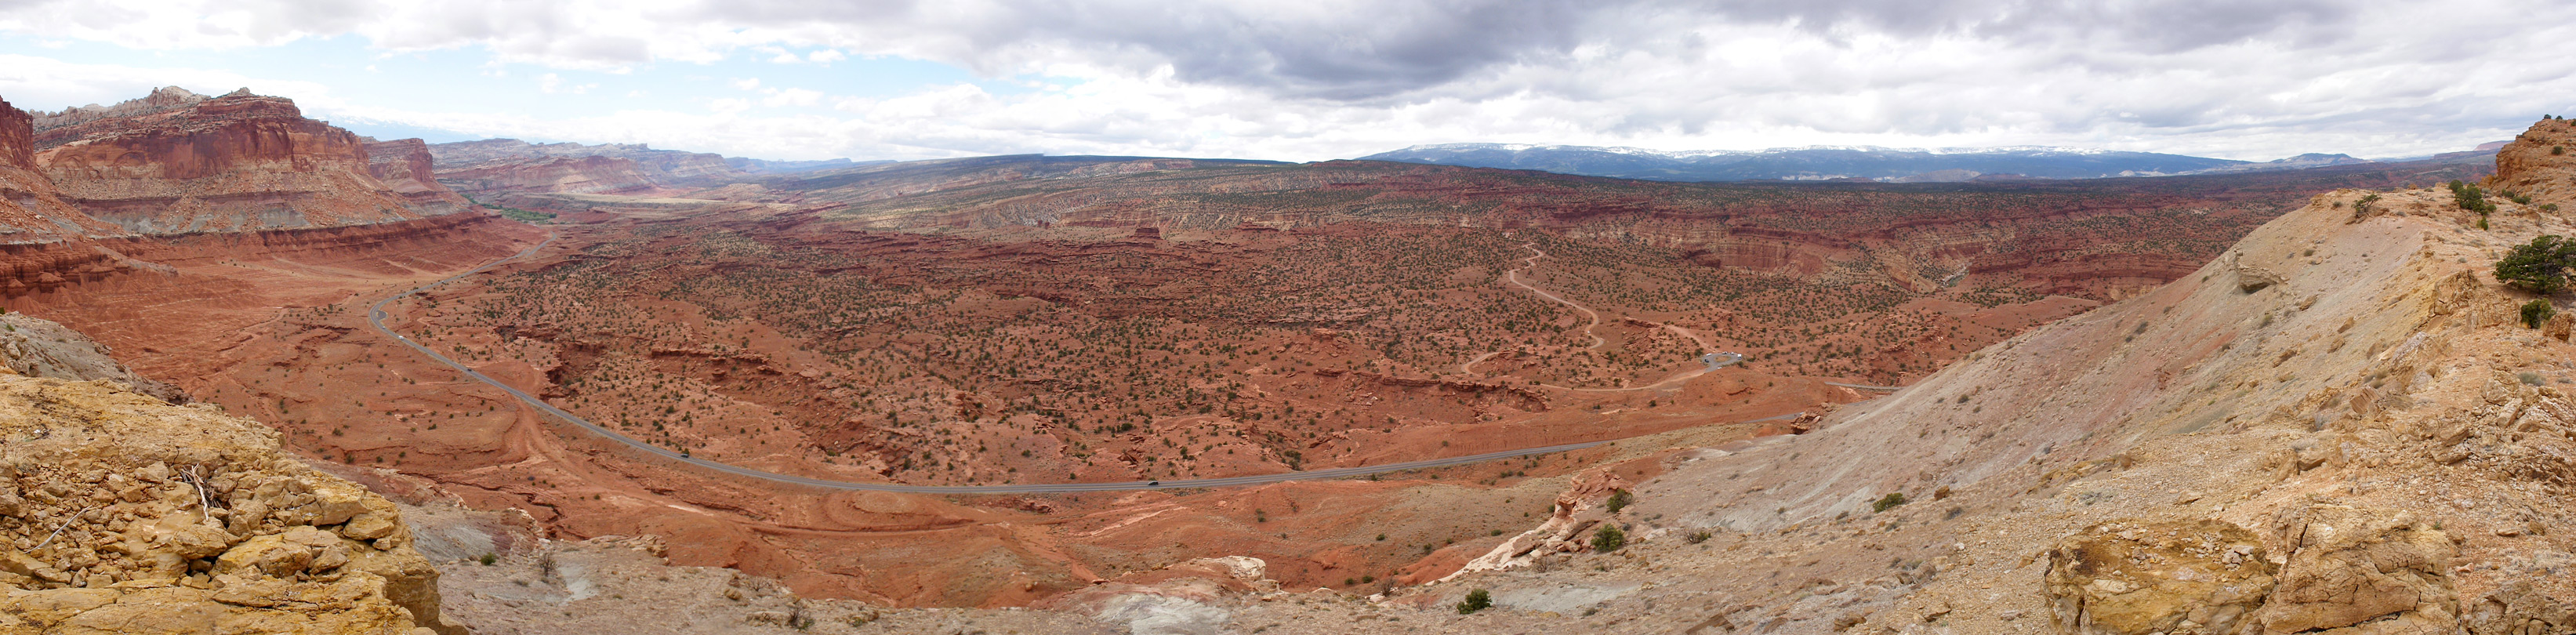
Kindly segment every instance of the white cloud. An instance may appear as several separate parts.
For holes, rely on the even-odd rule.
[[[1068,5],[1002,0],[798,4],[781,0],[395,3],[391,0],[0,0],[0,31],[158,49],[246,47],[348,33],[386,51],[487,50],[494,78],[515,64],[616,73],[733,58],[808,64],[882,55],[944,63],[1035,90],[986,90],[970,84],[926,86],[895,97],[835,97],[841,86],[733,78],[743,97],[687,102],[674,91],[653,109],[550,118],[444,115],[432,107],[332,102],[331,111],[479,133],[630,142],[781,158],[911,158],[1009,152],[1096,153],[1327,159],[1446,140],[1569,143],[1685,149],[1837,144],[1924,146],[2038,144],[2181,152],[2263,160],[2312,150],[2382,156],[2447,150],[2506,136],[2540,112],[2576,112],[2576,5],[2542,0],[2395,1],[2255,0],[1861,0],[1642,2],[1635,0],[1218,1],[1186,4],[1117,0]],[[142,94],[117,82],[247,85],[250,78],[205,69],[126,69],[91,88],[52,78],[11,82],[20,67],[0,59],[0,95],[83,94],[105,103]],[[760,107],[825,105],[837,114],[770,115]],[[259,81],[260,90],[329,95],[318,88]],[[540,89],[574,91],[588,88],[545,73]]]
[[[585,94],[590,90],[600,85],[595,83],[567,85],[557,73],[545,73],[539,77],[539,91],[548,94]]]
[[[821,92],[812,90],[792,88],[790,89],[767,89],[762,92],[768,96],[762,100],[763,105],[772,107],[785,106],[813,106],[819,104],[824,96]]]
[[[161,86],[179,85],[205,94],[218,94],[242,87],[257,85],[262,93],[293,98],[308,109],[318,106],[328,108],[345,104],[328,87],[311,82],[252,77],[228,70],[182,67],[149,68],[69,62],[42,57],[0,54],[0,96],[19,105],[46,104],[68,105],[111,104],[140,97]]]

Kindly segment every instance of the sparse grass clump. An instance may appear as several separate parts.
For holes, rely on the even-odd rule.
[[[1892,492],[1872,503],[1873,512],[1883,512],[1894,507],[1907,503],[1909,499],[1901,492]]]

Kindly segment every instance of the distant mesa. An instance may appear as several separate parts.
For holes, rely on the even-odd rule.
[[[893,161],[855,161],[845,158],[809,161],[783,161],[730,157],[709,153],[654,149],[644,144],[532,143],[517,139],[499,138],[427,145],[438,179],[450,187],[469,194],[502,193],[649,195],[725,184],[746,176],[800,174],[885,164]]]
[[[2343,154],[2309,153],[2263,163],[2251,163],[2204,170],[2196,173],[2209,174],[2258,172],[2374,163],[2370,160],[2362,159]]]
[[[1887,182],[1904,183],[1943,183],[1966,182],[1974,180],[1983,175],[1977,171],[1953,168],[1887,179]]]
[[[574,143],[533,144],[519,139],[499,138],[474,141],[435,144],[428,146],[436,168],[443,172],[499,163],[526,162],[558,157],[609,157],[631,161],[642,174],[660,183],[733,176],[739,172],[720,155],[671,150],[657,150],[643,144],[607,144],[589,145]]]
[[[730,157],[726,157],[725,162],[735,170],[745,174],[788,174],[892,163],[892,160],[853,161],[847,158],[810,161],[785,161]]]

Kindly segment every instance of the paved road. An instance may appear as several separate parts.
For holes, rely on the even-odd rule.
[[[546,241],[517,254],[494,261],[478,268],[389,296],[370,306],[368,320],[373,329],[471,378],[504,391],[527,406],[580,427],[599,436],[663,458],[714,471],[777,482],[832,489],[930,494],[1010,494],[1119,491],[1256,485],[1290,481],[1345,478],[1409,470],[1454,466],[1494,460],[1585,449],[1609,443],[1613,440],[1567,444],[1446,458],[1356,467],[1219,478],[1147,481],[971,486],[932,486],[838,481],[772,473],[694,457],[633,439],[595,424],[487,376],[383,326],[386,305],[424,290],[488,270],[507,261],[529,255],[555,241],[551,235]],[[1744,422],[1751,423],[1797,417],[1803,412]]]
[[[1899,386],[1886,386],[1866,385],[1832,382],[1820,382],[1828,385],[1858,389],[1885,391],[1893,391],[1900,390],[1905,387]]]

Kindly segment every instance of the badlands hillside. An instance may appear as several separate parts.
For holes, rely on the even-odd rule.
[[[1990,346],[1892,396],[1845,406],[1810,433],[1659,452],[1643,459],[1661,472],[1633,485],[1615,471],[1584,472],[1557,500],[1557,513],[1441,581],[1363,600],[1330,594],[1159,588],[1101,592],[1073,606],[1142,633],[2209,633],[2563,633],[2576,631],[2576,545],[2565,500],[2576,480],[2576,435],[2570,314],[2526,326],[2521,309],[2534,295],[2496,282],[2491,266],[2511,246],[2576,230],[2563,208],[2576,164],[2557,149],[2576,143],[2576,125],[2555,118],[2535,125],[2500,154],[2492,213],[2471,212],[2446,188],[2332,192],[2262,226],[2189,277]],[[902,612],[883,622],[921,630],[1023,627],[1028,614]],[[1476,590],[1494,606],[1471,614],[1451,609]],[[1604,527],[1621,527],[1626,544],[1593,542]],[[1058,619],[1039,628],[1083,633],[1080,620]]]
[[[2563,497],[2570,472],[2568,316],[2525,328],[2526,293],[2496,284],[2491,265],[2508,247],[2571,228],[2567,121],[2547,119],[2500,152],[2484,214],[2438,183],[2488,174],[2457,163],[2371,164],[2258,174],[1976,185],[1690,185],[1369,161],[1310,164],[1103,157],[1000,157],[879,165],[769,165],[635,146],[370,140],[304,117],[286,99],[165,89],[139,101],[29,116],[0,107],[0,259],[0,354],[18,378],[0,377],[0,429],[21,511],[0,520],[3,632],[401,632],[1338,633],[1359,632],[2556,633],[2573,629]],[[1201,478],[1285,479],[1322,468],[1365,475],[1223,487],[1163,486]],[[1556,447],[1516,457],[1372,472],[1374,465]],[[808,481],[717,471],[685,458]]]

